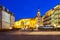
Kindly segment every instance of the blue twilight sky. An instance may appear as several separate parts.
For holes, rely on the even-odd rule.
[[[38,8],[40,8],[41,15],[43,16],[45,13],[46,12],[51,9],[55,6],[60,3],[60,0],[0,0],[0,4],[1,4],[7,8],[14,13],[16,21],[22,18],[32,18],[36,16],[37,14]]]

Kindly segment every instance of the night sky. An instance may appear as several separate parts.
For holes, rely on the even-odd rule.
[[[60,0],[0,0],[0,4],[4,6],[12,12],[13,12],[15,17],[16,21],[21,19],[22,18],[34,18],[37,14],[38,8],[40,8],[41,16],[45,15],[46,12],[54,7],[60,3]]]

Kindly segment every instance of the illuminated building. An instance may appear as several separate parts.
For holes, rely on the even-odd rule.
[[[42,16],[40,14],[40,9],[38,9],[37,16],[33,18],[30,18],[22,19],[18,21],[17,21],[19,25],[18,29],[19,28],[28,28],[33,27],[31,28],[36,28],[44,26],[51,26],[55,28],[60,28],[60,4],[58,5],[52,9],[51,9],[44,14],[46,15]],[[17,24],[16,26],[18,26]]]
[[[20,28],[20,24],[19,21],[16,21],[14,24],[14,28]]]
[[[29,27],[30,21],[30,19],[20,19],[20,20],[15,22],[14,25],[15,28],[25,28]]]
[[[38,26],[37,27],[41,26],[40,25],[40,21],[41,23],[40,19],[41,21],[40,10],[41,9],[38,9],[37,18],[37,24]]]
[[[48,10],[44,16],[41,16],[40,13],[40,9],[38,9],[37,16],[34,18],[30,18],[22,19],[18,21],[19,25],[19,28],[31,28],[29,27],[37,28],[43,26],[54,26],[55,28],[59,28],[60,27],[59,23],[60,25],[60,13],[59,15],[60,11],[60,4],[58,5],[52,9],[49,10],[49,12]]]
[[[54,28],[60,28],[60,4],[58,5],[55,7],[54,6],[54,11],[52,15],[51,16],[51,20],[52,24],[50,24],[56,27]]]
[[[1,5],[0,6],[0,29],[12,29],[13,24],[14,26],[15,17],[11,15],[13,14],[7,9]]]
[[[22,28],[28,28],[30,24],[30,19],[29,18],[27,19],[23,19],[19,20],[20,26]]]
[[[35,28],[37,28],[43,25],[42,21],[42,17],[40,15],[40,9],[38,9],[37,16],[33,18],[27,18],[18,20],[20,21],[15,22],[15,24],[19,24],[19,27],[18,25],[14,27],[16,27],[18,26],[18,28],[32,28],[30,27]]]
[[[43,25],[46,26],[51,26],[51,16],[54,11],[52,8],[51,10],[50,10],[47,12],[46,13],[44,16],[43,21]]]
[[[46,13],[43,19],[44,19],[43,24],[45,26],[54,26],[54,28],[60,28],[60,4],[55,7],[53,8],[55,9],[52,9],[47,12]]]
[[[13,13],[11,11],[10,14],[10,27],[12,27],[13,29],[15,21],[15,17]]]
[[[37,22],[35,18],[31,18],[30,21],[30,27],[36,28],[36,26]]]
[[[40,26],[43,26],[43,16],[41,16],[40,21]]]

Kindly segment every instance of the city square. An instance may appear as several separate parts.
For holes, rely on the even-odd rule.
[[[10,0],[5,1],[1,0],[0,3],[0,40],[60,40],[60,1],[57,1],[53,0],[55,1],[49,0],[51,1],[45,0],[36,0],[38,1],[34,0],[21,0],[17,1],[19,0],[15,0],[9,1]]]

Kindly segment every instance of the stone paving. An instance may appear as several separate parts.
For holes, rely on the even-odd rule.
[[[41,32],[20,32],[20,31],[16,31],[16,32],[14,32],[12,31],[12,32],[0,32],[0,40],[60,40],[60,35],[35,35],[35,34],[41,33]],[[34,35],[25,35],[27,33],[28,34],[28,33],[31,33],[32,34],[33,33]],[[46,33],[46,32],[43,32],[43,33]],[[60,31],[59,34],[60,34]],[[54,32],[55,33],[55,31]],[[24,33],[26,33],[24,34]]]

